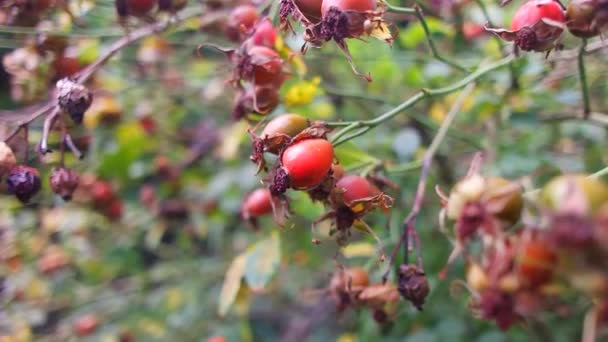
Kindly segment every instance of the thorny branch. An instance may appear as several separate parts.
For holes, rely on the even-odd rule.
[[[95,61],[82,70],[75,78],[76,84],[84,84],[91,76],[108,62],[108,60],[125,47],[148,36],[166,31],[171,27],[203,13],[201,8],[191,8],[181,12],[178,19],[170,18],[161,22],[152,23],[134,31],[128,33],[123,37],[113,43],[104,54],[103,54]],[[17,127],[2,140],[8,141],[18,134],[21,130],[34,121],[44,115],[48,115],[45,121],[41,141],[39,145],[39,152],[43,154],[49,152],[46,139],[47,140],[49,132],[52,128],[57,117],[61,113],[56,99],[54,98],[42,103],[18,110],[10,111],[0,111],[0,121],[11,122],[17,122]],[[69,134],[65,136],[65,142],[72,151],[80,158],[80,153],[73,143]]]
[[[385,284],[387,280],[393,263],[397,253],[404,241],[409,240],[404,246],[406,259],[410,248],[409,244],[415,244],[417,252],[417,265],[421,270],[423,269],[422,260],[419,237],[417,232],[414,227],[417,216],[421,209],[426,187],[426,183],[435,154],[443,141],[450,126],[459,112],[464,102],[474,89],[475,83],[469,83],[459,96],[444,120],[439,130],[425,154],[413,206],[410,212],[403,222],[401,237],[390,256],[385,273],[382,278]]]

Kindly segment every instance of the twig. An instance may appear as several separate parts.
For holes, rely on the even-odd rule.
[[[411,14],[416,16],[420,22],[423,29],[429,46],[432,54],[434,58],[454,68],[464,72],[469,72],[470,70],[447,58],[442,56],[438,51],[436,47],[429,28],[424,15],[422,8],[417,4],[412,8],[406,7],[400,7],[392,5],[387,2],[384,2],[388,12],[404,14]]]
[[[332,143],[336,146],[363,134],[382,123],[392,118],[403,111],[410,108],[423,99],[429,97],[444,95],[454,92],[464,87],[486,74],[507,65],[513,60],[514,56],[510,55],[484,67],[482,67],[451,85],[442,88],[432,89],[423,89],[406,100],[397,106],[373,119],[360,121],[330,122],[326,124],[330,127],[344,127],[332,137]]]
[[[578,69],[581,86],[581,90],[583,99],[583,110],[584,118],[587,119],[591,111],[590,106],[590,101],[587,81],[584,60],[584,55],[586,50],[587,40],[583,38],[582,40],[582,44],[579,50],[578,61]]]
[[[42,132],[42,137],[39,146],[38,150],[40,154],[44,155],[52,151],[48,147],[48,137],[49,133],[60,113],[60,109],[57,105],[49,115],[48,115],[44,121]]]
[[[420,211],[424,197],[426,186],[426,181],[436,152],[443,141],[450,126],[459,112],[464,102],[474,89],[475,84],[470,82],[462,92],[448,113],[434,139],[424,155],[422,167],[413,206],[410,212],[403,222],[402,229],[402,233],[401,237],[390,256],[387,268],[382,278],[385,283],[388,279],[388,276],[397,253],[401,246],[410,236],[414,237],[417,249],[417,261],[418,267],[422,269],[422,259],[418,236],[414,226],[417,216]],[[406,251],[405,255],[408,256],[409,246],[405,244]]]
[[[66,134],[63,141],[68,147],[77,159],[82,159],[84,156],[80,150],[78,149],[69,133],[66,133]]]

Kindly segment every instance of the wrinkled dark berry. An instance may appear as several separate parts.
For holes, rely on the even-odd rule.
[[[289,182],[289,177],[286,171],[282,168],[278,168],[273,171],[272,176],[272,183],[269,187],[271,194],[276,195],[282,194],[286,192],[290,185]]]
[[[71,200],[72,195],[75,190],[78,186],[79,182],[79,175],[74,171],[70,169],[64,168],[61,168],[53,170],[50,176],[50,186],[53,192],[61,196],[64,200],[68,201]]]
[[[430,291],[428,280],[423,270],[422,270],[415,265],[401,265],[399,270],[398,289],[402,297],[406,300],[410,301],[417,309],[421,311],[426,298]]]
[[[65,78],[58,81],[56,85],[58,102],[61,109],[70,115],[73,121],[78,124],[82,123],[83,118],[86,111],[90,106],[93,100],[93,94],[84,86],[79,84],[68,78]]]
[[[482,293],[479,302],[479,306],[483,318],[494,320],[501,330],[507,330],[517,320],[517,316],[514,310],[514,301],[512,296],[494,289],[490,289]]]
[[[19,165],[12,169],[7,178],[7,191],[11,194],[15,195],[22,203],[27,203],[41,188],[39,173],[36,169],[23,165]]]

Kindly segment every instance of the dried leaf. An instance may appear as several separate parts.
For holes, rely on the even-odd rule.
[[[376,247],[370,243],[362,242],[360,243],[352,243],[342,248],[342,253],[346,258],[363,257],[370,257],[376,254]]]

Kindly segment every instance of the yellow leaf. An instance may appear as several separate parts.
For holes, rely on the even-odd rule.
[[[241,254],[234,259],[227,271],[221,291],[219,301],[218,310],[218,314],[223,317],[228,311],[235,300],[241,286],[241,281],[243,277],[245,270],[246,254]]]
[[[221,136],[223,136],[222,143],[219,147],[217,153],[221,159],[226,160],[230,160],[234,159],[237,155],[239,151],[239,147],[242,141],[244,141],[247,136],[247,122],[243,121],[234,124],[229,127],[222,132]]]
[[[342,248],[342,253],[346,258],[361,257],[370,257],[376,255],[376,247],[369,243],[363,242],[357,243],[352,243]]]
[[[316,77],[309,81],[302,80],[294,84],[287,90],[284,98],[284,102],[287,107],[297,106],[310,104],[319,93],[320,92],[319,85],[321,81],[320,77]]]
[[[245,278],[250,288],[255,291],[263,289],[277,270],[280,260],[280,242],[278,234],[275,230],[271,235],[271,237],[258,242],[251,247],[247,253],[247,257],[245,273]]]
[[[348,333],[344,333],[338,337],[337,342],[357,342],[357,340],[358,340],[356,335]]]

